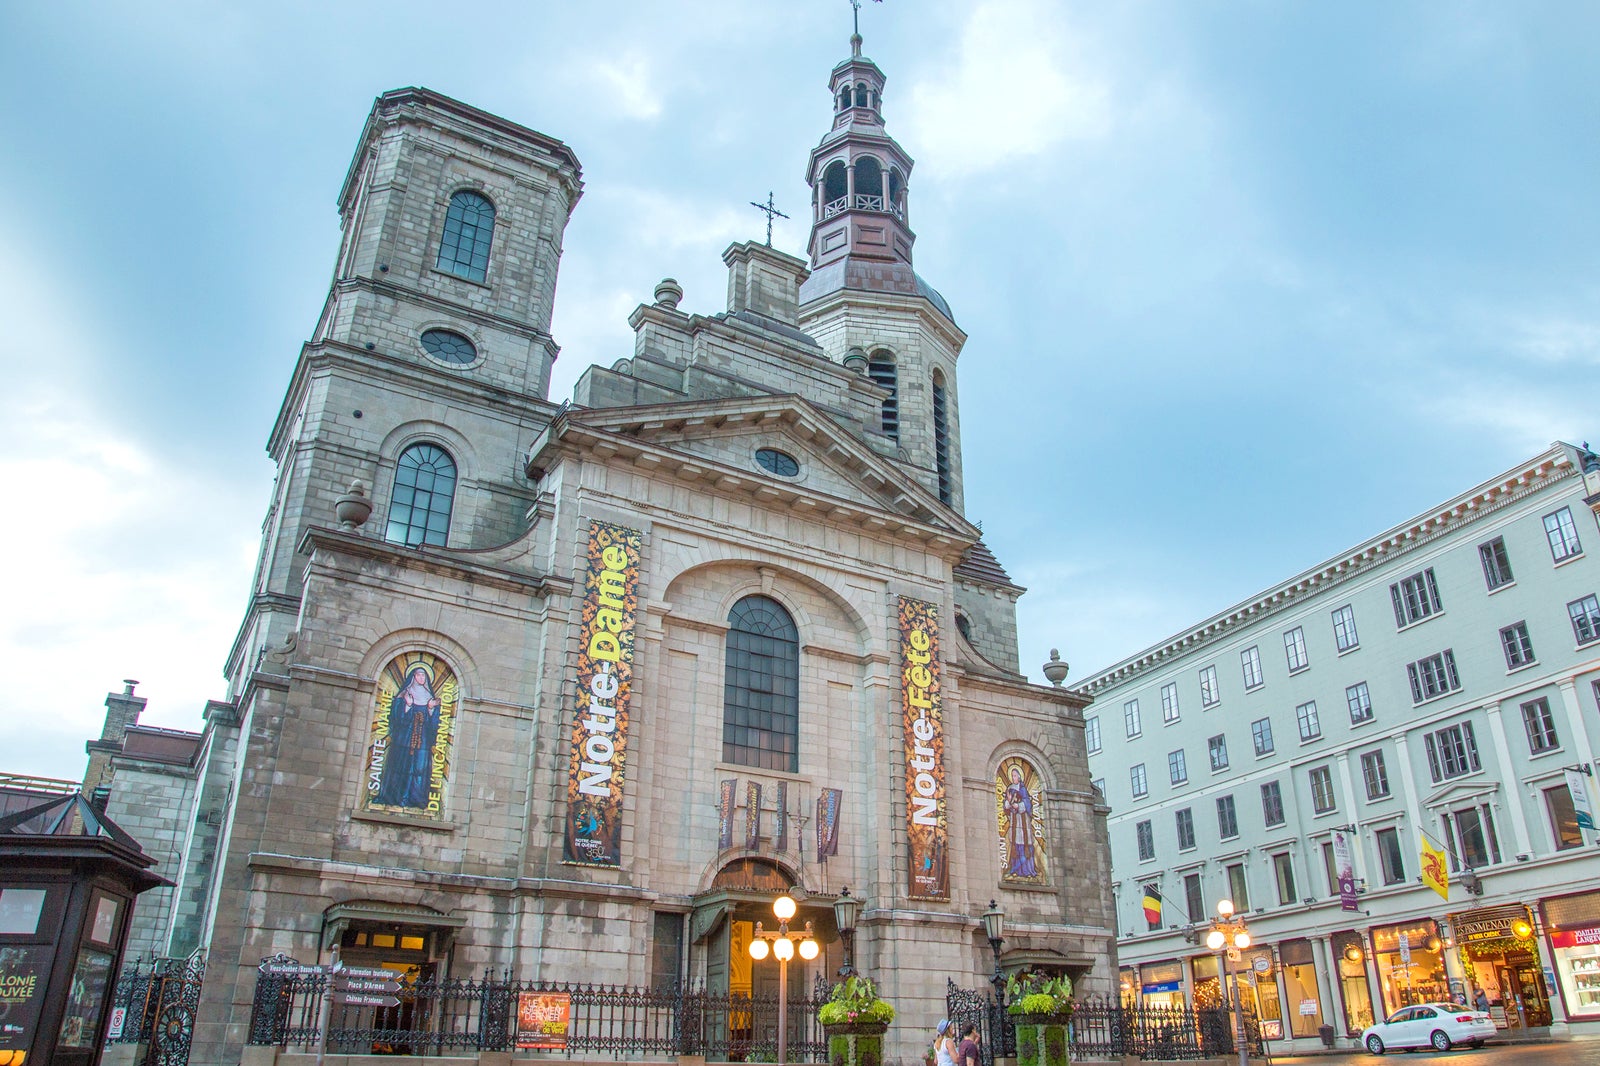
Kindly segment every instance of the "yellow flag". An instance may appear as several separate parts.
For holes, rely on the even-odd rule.
[[[1423,883],[1438,892],[1443,899],[1448,900],[1448,875],[1444,851],[1433,848],[1427,839],[1423,838],[1421,844],[1421,875]]]

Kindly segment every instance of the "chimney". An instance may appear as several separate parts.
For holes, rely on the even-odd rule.
[[[775,250],[767,245],[751,241],[731,245],[722,256],[729,269],[728,308],[729,313],[749,310],[794,327],[798,326],[799,287],[811,274],[805,261]]]

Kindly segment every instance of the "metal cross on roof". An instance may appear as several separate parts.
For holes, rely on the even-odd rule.
[[[853,27],[855,36],[859,37],[859,13],[861,5],[861,0],[849,0],[853,10]],[[877,2],[882,2],[882,0],[877,0]]]
[[[764,204],[759,202],[751,201],[750,205],[767,215],[766,245],[771,248],[772,242],[773,221],[775,217],[789,218],[789,216],[776,208],[774,204],[773,192],[769,191],[768,201]]]

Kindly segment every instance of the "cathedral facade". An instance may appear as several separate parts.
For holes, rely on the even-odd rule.
[[[729,247],[727,308],[690,313],[670,278],[632,313],[633,355],[583,374],[570,403],[549,402],[552,303],[565,226],[583,191],[580,163],[562,142],[423,89],[394,90],[375,101],[339,197],[343,238],[327,303],[298,359],[267,447],[278,468],[249,606],[226,669],[238,736],[214,871],[176,892],[203,896],[209,968],[195,1039],[195,1062],[237,1062],[263,957],[401,968],[434,977],[511,970],[524,979],[756,989],[772,978],[745,948],[778,891],[791,891],[825,948],[789,980],[833,972],[844,961],[830,903],[845,887],[862,902],[853,960],[901,1010],[899,1055],[921,1054],[947,984],[982,985],[996,965],[980,917],[994,900],[1007,918],[1001,963],[1071,973],[1084,993],[1114,988],[1114,911],[1103,805],[1090,785],[1080,694],[1029,683],[1017,667],[1016,586],[964,516],[957,362],[966,339],[944,298],[912,270],[908,157],[883,127],[883,75],[855,40],[830,79],[832,126],[809,157],[813,226],[806,260],[751,242]]]

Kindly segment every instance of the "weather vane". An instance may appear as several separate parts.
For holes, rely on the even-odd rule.
[[[853,21],[854,35],[860,37],[859,24],[859,13],[861,6],[861,0],[849,0],[853,10]],[[882,0],[875,0],[875,2],[882,2]]]
[[[773,192],[769,190],[768,201],[764,204],[758,202],[750,201],[750,205],[767,215],[766,245],[771,248],[772,242],[773,217],[781,217],[788,219],[788,215],[777,209],[774,204]]]

